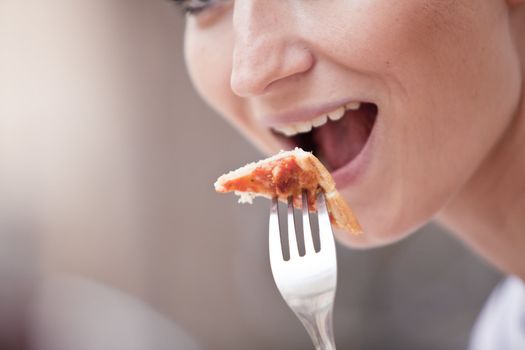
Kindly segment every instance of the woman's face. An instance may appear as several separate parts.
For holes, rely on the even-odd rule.
[[[205,8],[187,16],[185,52],[188,68],[196,88],[207,102],[265,152],[271,153],[298,145],[314,152],[332,172],[340,190],[357,215],[367,234],[356,237],[339,231],[339,239],[354,246],[369,246],[385,244],[399,239],[432,218],[477,172],[480,164],[497,144],[510,124],[519,101],[521,80],[519,62],[509,30],[508,20],[510,8],[504,0],[213,0],[205,2]],[[187,6],[201,6],[200,0],[189,0]]]

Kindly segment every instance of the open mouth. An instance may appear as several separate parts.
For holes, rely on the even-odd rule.
[[[333,111],[319,116],[310,120],[286,125],[272,127],[272,132],[280,139],[287,148],[299,147],[314,154],[325,166],[329,171],[333,172],[352,162],[361,152],[367,143],[377,119],[378,109],[377,105],[373,103],[367,103],[351,102]]]

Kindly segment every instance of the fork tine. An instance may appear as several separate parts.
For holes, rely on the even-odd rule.
[[[269,226],[269,245],[270,261],[273,262],[284,260],[283,255],[280,236],[280,232],[278,210],[278,201],[276,197],[273,197],[270,211]]]
[[[294,213],[293,198],[291,195],[288,199],[288,241],[290,253],[290,259],[297,258],[299,257],[298,245],[296,235],[295,225],[294,218]]]
[[[318,212],[319,232],[320,241],[321,247],[321,251],[329,249],[335,249],[335,245],[333,235],[329,214],[326,205],[324,194],[321,190],[317,195],[317,208]]]
[[[303,190],[302,195],[302,207],[303,229],[305,249],[305,253],[306,255],[315,253],[315,250],[313,242],[309,214],[308,205],[308,201],[307,192]]]

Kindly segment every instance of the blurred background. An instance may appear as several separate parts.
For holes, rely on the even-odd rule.
[[[311,349],[306,332],[281,299],[271,277],[267,253],[267,201],[257,200],[253,206],[239,206],[233,196],[215,195],[212,184],[219,174],[263,156],[196,97],[185,72],[182,49],[184,16],[174,6],[163,0],[0,0],[0,350],[195,349]],[[411,238],[390,247],[368,251],[354,251],[339,247],[339,285],[335,313],[336,340],[340,349],[464,349],[474,321],[484,301],[501,276],[433,224]]]

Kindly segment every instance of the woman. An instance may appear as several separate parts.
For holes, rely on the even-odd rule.
[[[501,348],[504,339],[509,348],[525,348],[525,327],[519,320],[525,313],[525,199],[525,111],[523,86],[525,57],[525,0],[332,0],[316,1],[294,0],[178,0],[188,14],[185,50],[188,68],[195,86],[206,101],[259,147],[269,153],[299,145],[314,152],[332,172],[340,191],[351,205],[367,233],[358,237],[337,231],[339,240],[352,247],[370,247],[388,244],[403,238],[430,220],[436,220],[490,262],[509,275],[516,276],[494,294],[478,325],[472,341],[472,348]],[[504,312],[508,304],[516,311],[517,301],[522,303],[520,313]]]

